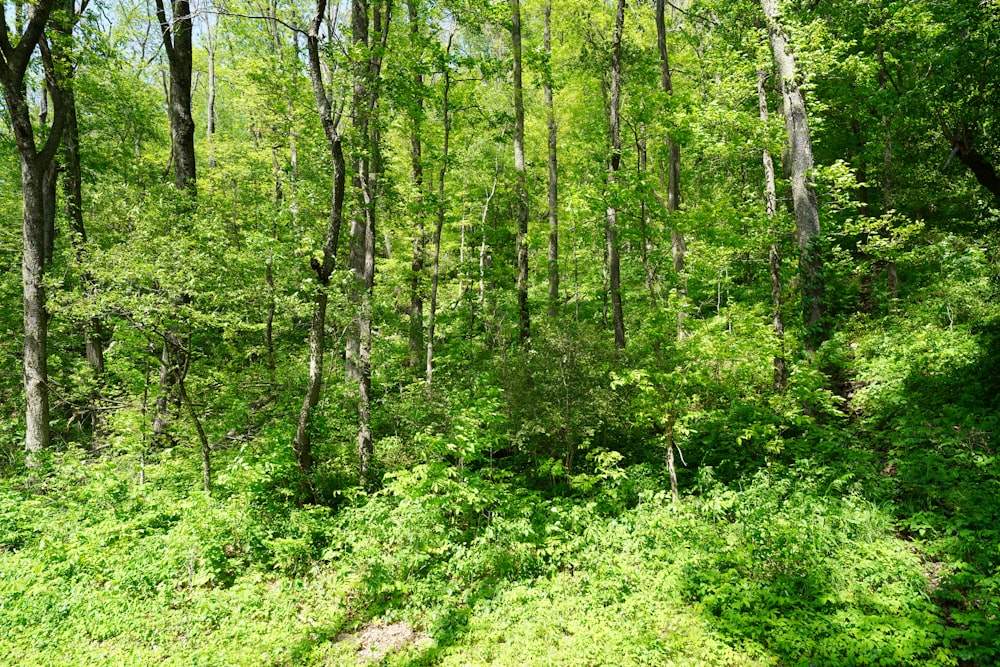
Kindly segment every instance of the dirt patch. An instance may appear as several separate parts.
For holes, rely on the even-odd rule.
[[[369,623],[355,633],[338,635],[337,641],[344,641],[351,640],[357,642],[357,654],[360,661],[365,662],[378,662],[387,655],[398,651],[412,644],[421,647],[429,645],[430,637],[424,633],[415,631],[405,623],[400,622],[388,625]]]
[[[945,564],[941,562],[925,562],[923,565],[924,572],[928,582],[928,592],[932,594],[939,588],[942,580],[948,574]]]

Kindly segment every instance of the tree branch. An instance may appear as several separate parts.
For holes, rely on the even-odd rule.
[[[308,31],[287,22],[274,16],[256,15],[245,14],[215,9],[208,12],[220,16],[225,16],[255,20],[264,20],[273,21],[296,33],[308,36]]]
[[[167,19],[163,0],[155,0],[157,18],[161,28],[162,38],[163,44],[169,58],[173,58],[173,47],[171,35],[171,27],[170,23]]]
[[[46,169],[53,159],[61,141],[67,113],[62,87],[54,65],[53,58],[47,40],[43,37],[39,42],[43,67],[50,94],[52,98],[54,108],[52,125],[49,134],[43,147],[36,157],[37,162],[42,169]]]
[[[41,38],[53,6],[53,0],[39,0],[38,4],[34,6],[34,10],[27,26],[17,45],[11,49],[6,32],[6,22],[4,17],[4,29],[0,31],[7,42],[6,47],[10,49],[7,58],[7,63],[14,80],[19,82],[23,80],[31,55]]]

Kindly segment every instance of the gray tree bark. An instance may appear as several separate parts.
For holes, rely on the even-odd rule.
[[[625,348],[625,335],[620,278],[620,256],[618,244],[618,212],[615,200],[614,186],[620,169],[622,149],[620,129],[621,63],[622,40],[624,20],[625,0],[618,0],[617,5],[613,38],[610,80],[610,96],[608,110],[611,151],[608,176],[609,202],[606,211],[606,237],[613,326],[616,347]]]
[[[34,454],[50,446],[47,352],[48,316],[45,306],[44,271],[45,221],[43,191],[44,175],[57,150],[65,121],[65,107],[61,98],[57,75],[43,33],[53,8],[53,0],[38,0],[16,42],[12,44],[4,12],[4,5],[0,2],[0,79],[20,162],[22,193],[22,275],[23,301],[23,359],[26,418],[25,446],[28,453],[28,465],[35,464]],[[25,93],[25,75],[32,53],[40,47],[47,83],[53,96],[54,115],[51,129],[41,149],[37,147],[35,134]]]
[[[424,78],[418,63],[416,72],[413,76],[413,84],[417,95],[411,117],[411,166],[413,182],[417,192],[415,211],[416,230],[413,240],[413,257],[411,267],[410,301],[409,312],[409,363],[412,368],[417,368],[424,348],[423,331],[423,301],[421,287],[425,258],[425,233],[423,221],[424,209],[424,182],[422,156],[422,124],[424,108]],[[417,4],[417,0],[407,0],[409,18],[410,38],[412,53],[416,54],[419,50],[420,27]]]
[[[439,287],[441,236],[446,213],[445,182],[449,157],[451,122],[449,100],[451,80],[448,59],[451,48],[451,37],[449,37],[444,68],[444,83],[442,105],[443,127],[443,145],[442,160],[438,176],[438,191],[437,216],[434,239],[433,272],[428,327],[426,355],[425,380],[428,391],[432,385],[438,291]]]
[[[552,72],[550,61],[546,70],[543,89],[547,111],[548,139],[548,207],[549,229],[548,256],[548,313],[550,317],[556,315],[558,310],[560,277],[559,266],[559,219],[557,137],[557,127],[554,108]],[[551,0],[546,0],[544,12],[544,47],[547,57],[551,61]]]
[[[195,125],[192,114],[191,92],[193,51],[192,46],[193,18],[188,0],[173,0],[169,19],[162,0],[156,0],[156,12],[169,65],[169,89],[168,112],[170,122],[174,172],[174,184],[177,189],[194,193],[196,189],[196,170],[194,140],[195,136]]]
[[[783,392],[787,385],[787,367],[784,352],[784,329],[782,307],[781,259],[778,243],[773,242],[769,254],[769,269],[771,281],[772,311],[772,326],[779,348],[773,359],[773,384],[775,391]],[[773,218],[776,213],[777,202],[773,159],[765,146],[762,150],[762,158],[765,176],[765,210],[768,217]],[[762,68],[758,73],[757,85],[759,117],[765,128],[769,118],[765,85],[769,74]]]
[[[195,126],[192,114],[191,94],[193,50],[192,46],[193,18],[188,0],[173,0],[169,18],[163,0],[155,0],[156,14],[160,27],[164,49],[167,54],[169,74],[167,102],[171,136],[171,152],[174,169],[174,185],[176,189],[192,196],[196,194],[196,169],[194,144]],[[169,408],[170,398],[186,360],[173,358],[173,353],[179,353],[182,348],[178,346],[173,348],[165,343],[161,355],[160,378],[153,429],[154,436],[159,440],[167,435],[170,417]],[[167,332],[168,337],[177,332]]]
[[[215,70],[216,58],[218,18],[214,26],[210,16],[206,22],[206,41],[208,61],[208,96],[206,114],[206,133],[209,150],[209,169],[214,168],[216,164],[214,149],[214,139],[216,131],[216,74]]]
[[[678,313],[678,339],[683,339],[686,334],[684,323],[686,316],[687,285],[683,273],[687,248],[683,233],[674,226],[671,230],[671,247],[675,273],[677,277],[677,287],[680,298]],[[655,20],[657,32],[657,45],[660,59],[661,87],[667,95],[672,97],[674,93],[671,70],[666,40],[665,11],[665,0],[656,0],[655,9]],[[681,198],[680,185],[680,146],[675,137],[671,135],[668,138],[668,177],[667,208],[670,213],[678,210]]]
[[[326,11],[326,0],[316,0],[316,7],[306,35],[310,77],[320,119],[332,158],[334,167],[330,214],[323,250],[322,261],[313,258],[311,265],[317,276],[317,289],[315,294],[309,341],[309,373],[304,400],[299,412],[296,434],[293,447],[302,480],[299,491],[300,500],[307,501],[314,499],[307,481],[313,467],[310,429],[312,414],[319,402],[322,388],[329,282],[336,264],[346,185],[346,165],[339,126],[342,116],[341,109],[334,109],[326,92],[319,51],[319,33]]]
[[[358,403],[359,423],[357,450],[359,461],[359,480],[362,486],[371,487],[375,482],[372,469],[374,451],[370,426],[371,406],[372,291],[374,286],[377,199],[379,195],[380,157],[380,140],[376,116],[378,103],[382,60],[388,38],[391,18],[391,0],[352,0],[352,40],[360,56],[353,64],[353,87],[352,108],[353,128],[360,145],[355,158],[355,184],[360,212],[352,225],[352,248],[354,255],[355,290],[358,306],[356,321],[357,343],[357,359],[355,371],[359,389]],[[372,44],[371,35],[378,41]]]
[[[514,164],[517,175],[516,191],[517,213],[517,280],[519,327],[519,336],[522,343],[527,342],[530,337],[530,317],[528,301],[528,236],[529,209],[524,141],[524,118],[522,68],[522,39],[520,5],[520,0],[510,0],[512,21],[513,88],[515,120],[514,137]]]
[[[789,50],[788,38],[778,21],[778,0],[760,0],[767,23],[771,48],[781,87],[790,157],[792,195],[797,239],[800,255],[802,306],[806,330],[803,345],[808,352],[815,352],[823,338],[822,321],[822,300],[824,288],[822,274],[823,261],[820,245],[820,225],[817,200],[810,171],[814,165],[810,130],[803,95],[799,87],[795,58]]]
[[[765,146],[762,150],[762,157],[765,179],[764,201],[766,214],[770,218],[776,214],[777,206],[775,175],[773,160],[769,151]],[[758,73],[757,85],[759,118],[765,127],[769,117],[766,92],[766,83],[769,75],[766,69],[760,69]]]

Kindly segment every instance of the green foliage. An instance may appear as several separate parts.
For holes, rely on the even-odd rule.
[[[350,107],[359,48],[351,46],[344,6],[321,27],[321,68],[346,138],[349,188],[328,304],[323,388],[309,421],[314,466],[304,474],[292,450],[305,383],[316,271],[329,223],[331,160],[305,69],[300,32],[311,6],[275,2],[273,20],[241,1],[215,16],[216,132],[205,138],[207,33],[196,30],[194,113],[199,131],[197,199],[166,186],[171,160],[161,86],[167,62],[142,6],[102,4],[81,20],[72,41],[83,175],[85,243],[59,194],[53,258],[47,270],[52,446],[25,469],[21,355],[19,179],[11,127],[0,131],[0,331],[0,664],[342,665],[359,659],[352,635],[399,620],[429,639],[383,659],[383,664],[858,665],[992,665],[1000,661],[1000,507],[996,456],[1000,386],[1000,291],[996,204],[967,167],[972,152],[997,165],[996,2],[780,2],[810,114],[822,234],[806,252],[823,254],[824,330],[804,330],[797,306],[804,290],[787,180],[779,177],[777,214],[763,211],[764,149],[778,161],[786,137],[759,3],[701,0],[669,13],[665,30],[675,92],[662,91],[651,3],[629,3],[625,25],[622,169],[609,187],[607,97],[611,3],[553,0],[551,57],[541,45],[543,2],[523,0],[531,341],[518,340],[508,4],[483,0],[414,3],[417,24],[395,7],[373,124],[381,140],[377,213],[370,429],[376,446],[372,490],[357,487],[358,384],[344,373],[344,340],[356,317],[348,229],[359,214]],[[552,82],[558,135],[561,298],[549,317],[546,287],[548,117],[541,82]],[[428,235],[443,205],[433,385],[410,359],[411,303],[429,299],[432,266]],[[605,220],[609,204],[618,209],[627,348],[611,345]],[[166,337],[180,341],[190,411],[159,377]],[[681,208],[666,207],[670,145],[681,150]],[[200,491],[200,429],[212,453],[214,493]],[[452,145],[443,165],[443,72],[448,69]],[[667,503],[666,452],[675,452],[682,501]],[[152,419],[161,390],[167,395],[168,433],[153,439]],[[101,331],[103,372],[84,357],[84,336]],[[41,68],[33,61],[26,86],[37,118]],[[771,294],[771,244],[780,252],[781,293]],[[414,118],[419,119],[421,183],[414,177]],[[762,70],[769,121],[760,120],[756,87]],[[675,269],[674,233],[687,239],[683,267]],[[774,386],[774,360],[785,362],[788,386]]]
[[[941,647],[946,630],[935,606],[928,599],[928,582],[917,558],[904,546],[891,538],[891,520],[882,510],[859,498],[847,496],[840,500],[822,496],[816,482],[823,478],[814,461],[804,461],[801,467],[791,471],[761,472],[739,493],[719,487],[707,494],[702,506],[721,528],[705,548],[708,556],[686,567],[685,591],[728,632],[760,643],[792,664],[856,665],[955,664],[953,656]],[[836,482],[827,491],[843,489],[845,484]]]

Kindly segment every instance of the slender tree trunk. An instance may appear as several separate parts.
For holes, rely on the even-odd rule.
[[[668,96],[673,96],[672,74],[670,66],[666,41],[665,14],[665,0],[656,0],[655,11],[655,20],[657,32],[657,46],[660,59],[661,79],[661,87]],[[680,202],[680,146],[672,134],[669,138],[668,199],[668,210],[673,211],[678,210]]]
[[[451,36],[449,39],[446,54],[442,107],[443,125],[444,132],[442,160],[438,177],[438,189],[437,218],[434,237],[433,273],[428,328],[426,355],[426,385],[429,391],[432,386],[435,332],[440,270],[440,259],[441,237],[446,212],[445,183],[449,157],[451,123],[449,101],[451,79],[447,59],[451,46]]]
[[[177,378],[179,399],[187,410],[196,430],[199,439],[203,479],[203,489],[205,493],[210,494],[212,489],[211,447],[199,417],[186,391],[183,375]]]
[[[346,165],[339,127],[341,112],[332,108],[323,79],[319,49],[319,32],[326,10],[326,0],[316,0],[316,7],[307,34],[307,49],[310,77],[319,114],[333,162],[334,171],[330,213],[321,262],[314,258],[311,265],[317,275],[318,285],[314,299],[313,312],[309,341],[310,356],[309,373],[305,395],[299,414],[293,448],[302,478],[299,493],[301,501],[313,500],[308,478],[313,466],[310,425],[313,411],[319,403],[322,388],[326,321],[329,281],[336,264],[346,185]]]
[[[883,211],[887,214],[892,210],[893,202],[893,152],[892,137],[889,117],[884,113],[881,118],[884,132],[883,171]],[[898,300],[898,272],[896,263],[891,255],[886,260],[887,285],[889,302],[889,312],[895,313]],[[879,81],[880,87],[883,91],[887,88],[888,74],[884,57],[883,46],[880,42],[877,47],[877,57],[880,64]],[[881,236],[887,237],[891,236],[891,231],[883,227],[879,231]]]
[[[892,139],[887,116],[883,116],[883,125],[885,129],[885,143],[883,161],[883,186],[884,210],[887,214],[892,208],[892,180],[893,162]],[[894,314],[897,312],[898,300],[898,287],[899,281],[897,264],[892,256],[886,258],[887,287],[889,302],[889,311]],[[882,236],[891,237],[891,230],[884,228],[880,230]]]
[[[787,368],[784,353],[784,330],[782,308],[781,258],[778,243],[771,244],[769,255],[769,269],[771,281],[772,311],[772,323],[774,334],[778,344],[778,351],[773,358],[773,385],[776,392],[783,392],[787,385]],[[773,160],[766,146],[761,150],[765,177],[765,210],[769,219],[776,215],[777,203]],[[768,74],[764,68],[758,71],[757,87],[759,115],[762,125],[766,127],[769,117],[766,92],[766,85]]]
[[[548,200],[549,216],[548,273],[549,292],[548,297],[548,309],[550,317],[556,315],[559,303],[559,290],[560,276],[559,269],[558,182],[557,141],[557,127],[554,108],[551,57],[551,0],[546,0],[544,15],[544,48],[549,61],[544,82],[544,95],[548,118]]]
[[[500,169],[500,162],[498,157],[495,164],[494,176],[492,185],[486,196],[481,217],[481,239],[479,257],[479,275],[478,298],[480,311],[485,310],[485,300],[486,286],[485,279],[486,269],[491,267],[491,258],[487,248],[487,225],[490,205],[496,192],[499,181]]]
[[[71,77],[66,83],[63,95],[66,107],[66,122],[63,139],[66,166],[63,183],[67,199],[67,212],[73,235],[73,243],[76,248],[78,258],[82,259],[87,240],[86,230],[83,217],[82,194],[82,176],[79,147],[79,132],[73,83]],[[104,367],[104,328],[99,318],[93,317],[83,326],[84,332],[85,356],[96,377],[98,386],[103,383]],[[95,433],[100,431],[96,394],[91,399],[91,414],[92,428]],[[85,272],[83,276],[83,281],[89,290],[96,290],[96,284],[91,275]]]
[[[524,141],[524,117],[522,71],[522,57],[520,0],[510,0],[512,19],[512,33],[513,76],[515,121],[514,136],[514,162],[517,175],[516,193],[517,211],[517,263],[518,267],[517,280],[519,323],[519,335],[521,343],[526,343],[530,337],[530,318],[528,302],[528,233],[529,209]]]
[[[655,275],[648,257],[651,246],[648,229],[649,225],[649,215],[646,202],[644,199],[641,204],[640,227],[641,259],[644,271],[646,287],[651,299],[651,304],[654,308],[658,307],[658,300],[655,287]],[[638,169],[640,181],[648,171],[648,156],[646,130],[644,123],[637,139],[637,149],[639,154]]]
[[[772,318],[773,330],[779,347],[773,361],[774,368],[773,377],[773,385],[776,392],[783,392],[787,386],[788,373],[784,351],[784,329],[782,311],[782,288],[780,268],[781,260],[777,243],[772,243],[769,256],[769,265],[771,281],[772,309]]]
[[[43,265],[47,268],[51,263],[53,258],[56,232],[56,214],[58,202],[58,178],[60,167],[57,156],[49,164],[43,173],[42,195],[43,199]]]
[[[672,253],[680,300],[678,311],[678,339],[682,339],[687,335],[684,323],[686,315],[687,285],[683,273],[687,248],[683,233],[675,225],[671,230]],[[657,46],[660,59],[661,88],[671,99],[674,93],[672,75],[666,41],[665,10],[665,0],[656,0],[655,9],[655,20],[657,32]],[[668,183],[667,210],[672,213],[678,211],[681,198],[680,187],[680,144],[673,135],[668,135],[669,160],[668,165]]]
[[[361,146],[355,157],[355,181],[360,211],[352,230],[354,247],[358,252],[355,266],[355,289],[359,306],[356,320],[357,332],[357,366],[359,427],[357,445],[359,464],[359,480],[362,486],[371,487],[374,483],[372,468],[374,452],[370,426],[371,406],[372,296],[375,270],[376,206],[379,193],[380,141],[376,117],[382,59],[388,38],[391,15],[391,0],[375,0],[371,4],[371,18],[369,23],[369,2],[365,0],[352,0],[352,38],[360,58],[354,63],[352,111],[354,129]],[[369,35],[374,36],[378,42],[373,44]]]
[[[620,257],[618,245],[618,210],[615,202],[616,196],[614,190],[620,168],[622,149],[620,133],[621,58],[625,0],[618,0],[615,21],[612,51],[610,97],[608,109],[611,152],[608,177],[609,195],[606,218],[606,235],[609,269],[609,276],[615,345],[619,348],[625,348],[625,336],[620,278]]]
[[[764,201],[766,214],[770,218],[776,214],[777,202],[774,165],[770,152],[765,146],[762,150],[762,157],[765,179]],[[768,77],[767,69],[759,69],[758,74],[757,85],[759,117],[765,128],[769,118],[766,91],[766,84]]]
[[[678,503],[680,499],[679,494],[679,486],[676,471],[674,450],[675,446],[675,431],[674,427],[675,421],[674,415],[670,414],[667,419],[666,440],[668,448],[667,449],[666,462],[671,484],[671,492],[672,502]]]
[[[858,159],[857,175],[858,187],[858,198],[861,205],[859,209],[859,213],[866,217],[870,215],[867,164],[865,156],[865,141],[860,124],[857,118],[852,117],[850,122],[852,133],[854,136]]]
[[[807,352],[815,352],[824,336],[822,328],[823,265],[817,200],[810,171],[814,165],[810,130],[803,96],[798,84],[795,58],[788,49],[788,37],[778,22],[778,0],[760,0],[767,21],[771,47],[781,86],[791,165],[791,181],[797,239],[800,253],[800,267],[803,311],[806,329],[804,345]]]
[[[208,96],[206,114],[206,123],[209,154],[209,168],[214,168],[216,164],[214,148],[214,139],[216,131],[216,70],[216,31],[218,23],[218,18],[214,27],[210,15],[206,22],[206,34],[208,65]]]
[[[425,233],[423,221],[424,209],[424,182],[422,158],[422,121],[424,109],[424,79],[418,64],[416,72],[413,77],[413,82],[417,95],[411,118],[411,164],[413,181],[417,192],[417,200],[415,208],[416,231],[413,241],[413,258],[411,266],[410,302],[409,311],[409,363],[412,368],[417,368],[424,348],[423,331],[423,300],[421,290],[421,285],[424,268],[424,255]],[[412,53],[417,54],[419,47],[419,26],[416,0],[407,0],[409,18],[410,36]]]

